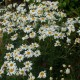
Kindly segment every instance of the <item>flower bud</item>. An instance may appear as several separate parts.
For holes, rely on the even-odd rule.
[[[62,65],[65,69],[66,65],[65,64]]]
[[[67,68],[65,73],[68,74],[70,74],[70,70],[71,69]]]
[[[48,70],[52,71],[53,67],[49,67],[51,68]]]
[[[61,80],[64,80],[64,78],[61,78]]]
[[[53,80],[53,78],[51,76],[49,80]]]
[[[60,70],[60,73],[64,72],[62,71],[64,70]]]

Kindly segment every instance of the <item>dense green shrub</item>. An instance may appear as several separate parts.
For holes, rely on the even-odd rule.
[[[62,9],[66,12],[69,17],[73,17],[78,16],[80,15],[80,1],[78,0],[57,0],[59,1],[59,5],[60,9]]]

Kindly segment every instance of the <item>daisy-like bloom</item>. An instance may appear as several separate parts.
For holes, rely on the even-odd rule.
[[[34,56],[37,57],[41,55],[41,54],[40,50],[37,50],[34,52]]]
[[[7,65],[9,61],[4,61],[4,62],[1,68],[3,71],[6,67],[7,69]]]
[[[71,39],[67,37],[66,43],[67,42],[69,45],[71,43]]]
[[[75,43],[73,44],[80,43],[80,38],[76,38],[75,41]]]
[[[30,22],[34,21],[35,23],[37,21],[37,17],[31,16],[30,17]]]
[[[7,8],[12,9],[12,4],[9,4],[7,7]]]
[[[54,39],[60,38],[59,37],[59,32],[55,32],[54,35]]]
[[[71,25],[67,25],[69,26],[67,27],[69,31],[70,32],[74,32],[75,30],[75,29],[74,25],[70,24]]]
[[[31,0],[24,0],[24,2],[29,2]]]
[[[14,8],[19,5],[16,3],[14,3],[13,6]]]
[[[7,68],[12,68],[16,67],[16,63],[12,61],[11,61],[7,63]]]
[[[14,31],[12,27],[8,28],[7,29],[7,33],[9,34],[13,32]]]
[[[32,62],[31,61],[27,61],[25,63],[24,61],[25,68],[28,70],[26,71],[30,71],[32,68]]]
[[[32,44],[28,46],[28,50],[29,49],[33,50],[35,48],[33,44]]]
[[[25,14],[27,10],[25,9],[21,10],[24,11],[20,13],[22,14]]]
[[[29,38],[29,36],[27,35],[21,38],[23,39],[21,40],[25,40]]]
[[[39,46],[39,44],[35,42],[34,45],[35,48],[38,48]]]
[[[21,52],[22,50],[22,48],[20,47],[16,49],[17,51]]]
[[[52,13],[46,12],[45,13],[47,19],[52,19],[53,17],[52,18],[53,14]]]
[[[17,70],[17,67],[15,62],[11,61],[7,63],[7,75],[12,76],[10,75],[15,75]]]
[[[32,4],[30,6],[29,4],[29,9],[36,9],[36,5]]]
[[[25,57],[29,58],[33,57],[33,51],[31,49],[27,49],[29,50],[25,51],[24,56],[25,54]]]
[[[45,22],[46,20],[46,18],[45,17],[41,17],[38,19],[42,22]]]
[[[44,34],[40,36],[39,35],[39,40],[43,40],[44,41],[47,36]]]
[[[17,12],[17,13],[21,13],[24,9],[25,4],[23,3],[21,4],[16,8]]]
[[[47,36],[52,36],[53,35],[53,31],[49,30],[47,33]]]
[[[38,32],[40,35],[45,34],[46,30],[46,28],[45,27],[41,27],[41,29],[40,27]]]
[[[28,26],[24,28],[24,32],[26,33],[30,33],[31,32],[33,28],[29,25],[26,25]]]
[[[66,17],[66,14],[62,12],[59,12],[61,18],[62,17]]]
[[[54,45],[56,47],[57,46],[61,46],[59,39],[58,41],[57,39]]]
[[[35,76],[32,76],[34,75],[30,72],[28,80],[35,80]]]
[[[59,38],[62,39],[64,39],[65,35],[65,33],[60,32],[59,34]]]
[[[16,67],[12,67],[14,68],[9,68],[7,74],[7,75],[11,76],[16,74],[17,70]]]
[[[10,53],[6,53],[6,56],[4,58],[8,60],[10,60],[11,56],[12,58],[12,53],[8,52]]]
[[[13,44],[9,44],[6,46],[8,51],[9,50],[10,50],[14,48],[14,45]]]
[[[17,33],[15,34],[12,36],[11,37],[12,42],[13,41],[17,39],[18,35]]]
[[[79,30],[77,32],[80,36],[80,30]]]
[[[6,20],[3,20],[2,25],[6,26],[6,24],[10,23]]]
[[[66,27],[62,27],[61,30],[63,32],[64,32],[68,29]]]
[[[28,45],[24,44],[23,44],[19,47],[23,50],[27,50],[28,49]]]
[[[34,9],[32,10],[30,10],[30,14],[34,15],[36,13]]]
[[[18,54],[16,58],[16,60],[18,60],[20,62],[24,60],[24,55],[20,54]]]
[[[35,42],[36,43],[31,43],[28,47],[28,49],[32,49],[31,50],[39,47],[39,44]]]
[[[3,33],[7,32],[7,30],[5,26],[4,28],[2,28]]]
[[[30,38],[35,38],[36,34],[35,32],[31,32],[29,35]]]
[[[21,30],[25,29],[24,28],[24,27],[20,25],[17,27]]]
[[[16,59],[16,57],[20,54],[20,50],[19,52],[17,49],[13,51],[12,54],[14,59]]]
[[[43,8],[40,8],[38,5],[39,9],[38,7],[36,11],[36,16],[41,16],[43,13]]]
[[[71,34],[72,33],[68,31],[66,34],[68,35],[66,36],[70,36]]]
[[[19,73],[18,71],[19,75],[26,76],[26,70],[23,66],[23,68],[19,68]]]
[[[38,76],[38,78],[46,78],[46,71],[41,71]]]
[[[8,28],[9,27],[15,26],[15,24],[11,22],[9,22],[8,24]]]

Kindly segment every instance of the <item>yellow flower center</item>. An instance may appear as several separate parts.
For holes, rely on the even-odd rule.
[[[9,69],[9,72],[13,72],[15,70],[13,69]]]
[[[11,62],[10,66],[12,67],[13,65]]]
[[[31,53],[29,52],[25,53],[29,55]]]

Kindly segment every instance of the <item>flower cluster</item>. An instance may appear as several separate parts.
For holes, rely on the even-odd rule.
[[[25,45],[22,44],[19,48],[14,49],[12,52],[5,53],[7,54],[3,57],[8,61],[5,61],[1,68],[1,70],[4,70],[4,68],[8,69],[5,71],[7,71],[7,75],[11,76],[12,75],[26,75],[26,70],[28,73],[31,69],[32,71],[32,64],[34,64],[30,61],[24,61],[24,59],[28,58],[26,59],[34,57],[39,57],[41,54],[40,50],[36,49],[40,46],[36,43],[33,43],[30,45],[23,44]],[[25,66],[21,68],[18,68],[20,67],[16,65],[16,61],[21,62],[22,63],[23,61],[23,64],[21,64]],[[11,51],[11,50],[13,46],[14,45],[8,44],[7,46],[7,50]]]
[[[70,45],[71,46],[75,45],[78,43],[80,43],[80,37],[79,39],[80,33],[80,27],[76,27],[76,24],[80,24],[80,19],[79,17],[73,18],[68,18],[66,19],[67,16],[66,13],[63,12],[58,9],[58,2],[43,1],[39,4],[35,4],[33,3],[29,5],[29,10],[28,14],[27,11],[25,7],[25,3],[23,3],[19,5],[15,3],[14,5],[13,3],[13,7],[16,8],[16,11],[12,10],[13,11],[6,11],[6,13],[1,16],[0,19],[2,19],[1,25],[5,27],[2,27],[3,35],[8,35],[6,40],[5,43],[5,47],[6,49],[4,59],[5,60],[0,70],[0,77],[6,70],[7,75],[11,76],[15,75],[18,76],[22,75],[23,76],[28,76],[28,80],[35,80],[36,78],[31,71],[33,70],[33,66],[35,63],[34,59],[38,57],[43,54],[41,51],[41,47],[44,47],[39,44],[41,40],[42,41],[45,43],[45,41],[48,37],[51,42],[53,41],[53,43],[52,48],[53,46],[55,47],[60,46],[60,47],[64,44],[63,48],[64,48]],[[38,78],[46,78],[47,76],[47,72],[45,67],[44,70],[39,71],[37,77]],[[65,71],[66,74],[70,74],[70,70],[68,67]],[[12,4],[10,4],[9,6],[8,4],[8,9],[10,9],[12,8]],[[49,78],[51,80],[53,80],[53,78],[51,74]],[[50,67],[50,71],[52,71],[52,67]],[[38,2],[40,2],[40,0],[35,0]],[[28,2],[30,0],[24,0]],[[65,67],[65,65],[62,66]],[[62,80],[64,80],[63,77]],[[48,42],[47,44],[49,44]],[[61,70],[60,72],[62,72]]]

